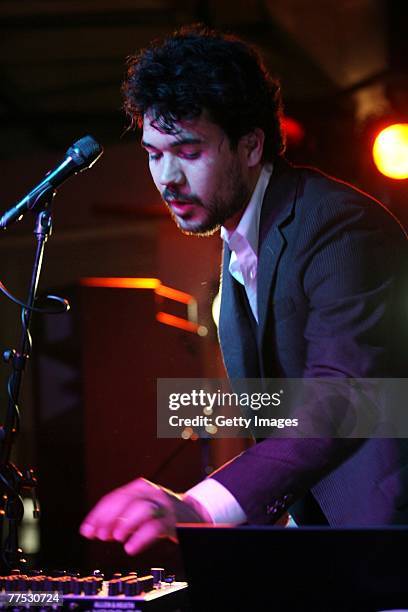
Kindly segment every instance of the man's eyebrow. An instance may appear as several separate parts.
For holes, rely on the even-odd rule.
[[[155,148],[157,147],[155,147],[151,144],[146,141],[142,140],[141,142],[141,146],[145,148],[157,149]]]
[[[169,146],[173,147],[176,147],[182,145],[201,144],[204,140],[198,137],[188,136],[186,136],[176,140],[176,141]]]
[[[202,138],[185,136],[177,140],[170,144],[170,147],[174,148],[179,146],[186,145],[202,144],[203,142]],[[141,146],[145,148],[156,149],[157,151],[157,147],[143,140],[141,142]]]

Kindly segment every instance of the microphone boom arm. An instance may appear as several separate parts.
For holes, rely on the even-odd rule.
[[[37,215],[34,233],[37,239],[37,244],[27,302],[22,308],[22,331],[18,350],[6,350],[3,354],[4,361],[9,362],[12,369],[8,383],[8,404],[3,427],[0,427],[0,540],[2,565],[9,569],[17,569],[23,565],[22,552],[18,545],[18,528],[24,513],[23,501],[20,494],[23,488],[30,489],[33,497],[34,507],[34,516],[38,518],[39,509],[34,492],[36,480],[32,470],[26,471],[29,476],[25,477],[10,461],[13,443],[19,431],[19,400],[22,378],[26,363],[31,351],[31,344],[30,326],[35,304],[46,242],[52,231],[51,205],[57,189],[67,178],[92,166],[102,154],[103,148],[90,136],[85,136],[68,149],[64,160],[19,202],[0,217],[0,228],[5,228],[13,222],[20,219],[27,210],[34,211]],[[8,532],[7,537],[4,541],[1,534],[4,520],[8,520]]]
[[[55,194],[53,190],[48,190],[48,199],[42,198],[42,205],[43,209],[38,212],[34,233],[37,240],[37,246],[34,261],[27,303],[28,308],[22,308],[22,330],[19,350],[8,350],[3,353],[3,359],[11,365],[12,371],[10,375],[8,386],[8,404],[4,426],[1,429],[0,458],[0,488],[4,505],[4,513],[3,520],[8,520],[8,534],[2,546],[2,565],[11,569],[20,567],[23,561],[21,549],[18,545],[18,528],[24,513],[23,503],[20,495],[23,484],[23,479],[21,473],[10,461],[13,443],[18,433],[19,415],[19,401],[23,372],[31,351],[31,344],[30,327],[33,307],[36,299],[43,259],[45,244],[52,230],[51,203]],[[29,485],[32,489],[36,481],[33,475],[32,484]]]

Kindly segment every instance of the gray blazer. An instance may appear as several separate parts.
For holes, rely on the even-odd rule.
[[[408,367],[408,241],[399,223],[380,203],[349,185],[309,168],[293,167],[283,160],[277,160],[265,195],[261,215],[257,286],[259,326],[255,323],[247,306],[243,289],[228,273],[230,250],[225,246],[223,259],[222,292],[219,335],[226,368],[229,378],[320,377],[406,377]],[[270,438],[260,442],[211,475],[232,492],[246,513],[249,523],[260,524],[272,523],[288,508],[300,523],[309,522],[295,502],[312,493],[329,524],[334,526],[377,525],[408,523],[408,442],[403,439],[354,439],[322,438],[304,439]]]

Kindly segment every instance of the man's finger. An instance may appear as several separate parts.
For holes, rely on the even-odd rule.
[[[162,527],[159,521],[151,520],[142,525],[129,539],[124,546],[126,553],[130,555],[134,555],[140,553],[155,541],[162,536]]]
[[[153,505],[149,500],[141,500],[135,505],[129,506],[124,514],[118,517],[112,529],[113,538],[118,541],[123,542],[127,540],[130,535],[138,529],[145,523],[153,519],[155,505]]]
[[[135,494],[131,495],[123,487],[109,494],[101,499],[93,509],[85,518],[80,528],[80,533],[86,537],[98,537],[97,532],[103,530],[108,534],[112,532],[112,528],[117,518],[125,513],[126,509],[132,502]]]

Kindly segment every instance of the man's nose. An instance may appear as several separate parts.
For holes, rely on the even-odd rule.
[[[172,156],[163,159],[162,171],[160,177],[160,181],[163,186],[168,186],[172,184],[180,185],[184,182],[185,178],[179,160]]]

